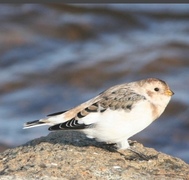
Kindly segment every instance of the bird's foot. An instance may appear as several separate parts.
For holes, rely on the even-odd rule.
[[[148,161],[154,159],[156,159],[158,156],[158,154],[152,155],[147,155],[142,152],[141,152],[137,150],[136,149],[135,145],[134,144],[138,142],[136,141],[134,141],[128,140],[128,142],[130,146],[126,149],[119,149],[119,145],[118,147],[117,144],[106,144],[105,146],[108,151],[115,152],[119,153],[122,157],[123,155],[125,159],[130,160],[139,160]],[[132,156],[131,153],[129,153],[129,151],[132,152]]]
[[[148,161],[154,159],[156,159],[158,155],[159,154],[153,155],[147,155],[143,153],[138,151],[135,149],[131,147],[127,149],[129,150],[137,155],[141,160]]]
[[[135,143],[137,143],[137,141],[134,141],[128,140],[128,142],[130,146],[126,149],[117,149],[117,153],[118,152],[127,159],[132,160],[137,159],[139,158],[141,160],[148,161],[154,159],[156,159],[158,156],[158,154],[154,155],[147,155],[142,152],[138,151],[135,146]],[[132,152],[133,153],[139,157],[137,158],[135,155],[134,157],[129,155],[128,152],[128,150]],[[128,158],[129,157],[131,158]]]

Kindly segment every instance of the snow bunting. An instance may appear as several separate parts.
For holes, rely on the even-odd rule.
[[[126,149],[130,147],[128,142],[128,138],[129,138],[142,130],[148,126],[162,114],[174,93],[170,90],[169,86],[163,81],[155,78],[146,79],[134,82],[117,85],[110,88],[104,91],[97,96],[67,111],[64,111],[48,115],[46,118],[30,122],[24,123],[24,128],[29,128],[44,125],[49,125],[49,131],[64,130],[78,130],[83,132],[90,138],[95,138],[96,140],[111,143],[116,143],[119,150],[120,149]]]

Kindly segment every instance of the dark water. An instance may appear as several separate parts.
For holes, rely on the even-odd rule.
[[[93,97],[103,90],[115,84],[137,80],[148,77],[156,77],[165,80],[171,87],[175,94],[163,115],[155,122],[143,131],[132,138],[141,142],[146,146],[155,148],[158,150],[180,158],[189,163],[189,60],[189,5],[183,4],[178,5],[174,4],[128,5],[130,4],[100,5],[89,5],[83,4],[71,6],[61,4],[41,5],[32,4],[18,5],[12,5],[0,4],[0,124],[0,143],[10,146],[15,146],[24,143],[29,140],[48,134],[46,128],[38,128],[23,130],[22,126],[24,122],[41,118],[48,114],[70,108],[88,99]]]

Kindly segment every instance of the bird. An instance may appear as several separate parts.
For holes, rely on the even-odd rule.
[[[51,114],[44,118],[37,120],[24,123],[24,129],[29,128],[45,125],[51,126],[48,129],[49,131],[66,130],[82,131],[89,138],[93,138],[97,141],[102,142],[115,144],[118,150],[124,150],[130,147],[129,142],[129,138],[143,130],[159,117],[163,113],[171,98],[174,93],[169,87],[167,83],[161,79],[155,78],[149,78],[127,83],[115,85],[97,95],[97,96],[85,102],[66,111],[63,111]]]

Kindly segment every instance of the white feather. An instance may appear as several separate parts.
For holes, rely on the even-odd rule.
[[[127,139],[133,135],[139,132],[148,126],[154,120],[150,117],[152,117],[152,113],[149,107],[149,103],[147,103],[143,101],[142,101],[136,105],[133,109],[132,111],[128,112],[124,110],[119,110],[119,112],[109,109],[107,110],[103,113],[97,113],[91,114],[83,118],[83,121],[85,124],[89,122],[88,121],[92,122],[96,122],[94,128],[91,128],[83,130],[85,134],[89,137],[94,137],[99,141],[103,141],[107,142],[108,141],[114,143],[121,143],[126,144],[123,146],[128,146]],[[138,116],[135,115],[137,114]]]

